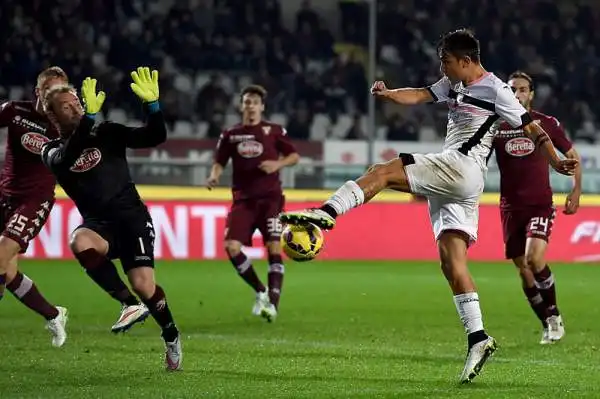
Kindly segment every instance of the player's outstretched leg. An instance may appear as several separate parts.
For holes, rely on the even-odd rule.
[[[56,347],[61,347],[65,342],[67,337],[66,328],[68,317],[67,309],[50,304],[42,295],[35,284],[29,277],[18,271],[17,264],[17,257],[22,247],[19,243],[8,237],[2,236],[0,239],[0,262],[6,271],[6,289],[12,293],[20,302],[41,316],[46,320],[46,329],[52,334],[52,345]]]
[[[225,249],[228,255],[230,261],[236,270],[238,274],[256,293],[256,299],[251,313],[257,316],[262,314],[263,310],[267,308],[270,303],[268,294],[266,288],[258,276],[253,266],[251,261],[242,250],[242,243],[235,240],[225,240]]]
[[[115,324],[110,328],[113,333],[124,332],[137,323],[144,321],[149,315],[149,311],[145,305],[141,303],[131,292],[120,276],[114,264],[106,255],[108,252],[108,243],[94,231],[87,228],[78,228],[73,233],[71,239],[71,248],[76,258],[91,279],[114,299],[120,302],[122,306],[120,315]]]
[[[403,165],[408,161],[401,157],[384,163],[373,165],[365,174],[355,181],[348,181],[335,192],[320,208],[286,212],[280,213],[280,220],[285,224],[300,225],[298,224],[312,223],[323,229],[332,229],[335,225],[335,219],[340,215],[371,200],[376,195],[385,189],[392,189],[405,192],[411,192]],[[411,157],[407,153],[404,157]]]
[[[162,331],[161,335],[164,340],[166,349],[165,354],[165,363],[167,370],[178,370],[181,368],[183,355],[179,331],[176,326],[163,289],[159,285],[155,283],[154,269],[150,267],[136,267],[127,271],[128,278],[134,290],[144,302],[155,320],[160,327]]]
[[[448,281],[454,295],[454,300],[458,313],[467,333],[468,350],[464,368],[460,378],[460,383],[467,383],[477,376],[490,356],[496,351],[497,347],[495,339],[487,334],[484,329],[483,320],[476,288],[467,266],[467,252],[469,239],[464,232],[450,230],[442,232],[438,240],[438,247],[443,273]]]
[[[561,340],[565,334],[564,324],[560,313],[557,306],[556,291],[554,277],[544,258],[545,251],[547,247],[547,242],[541,238],[529,237],[527,240],[525,259],[527,266],[532,272],[535,285],[547,309],[546,328],[539,344],[550,344]]]

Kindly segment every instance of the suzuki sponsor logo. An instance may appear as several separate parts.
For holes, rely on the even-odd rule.
[[[21,115],[16,115],[13,120],[16,124],[26,127],[30,129],[38,130],[41,132],[45,132],[46,128],[38,124],[20,116]]]

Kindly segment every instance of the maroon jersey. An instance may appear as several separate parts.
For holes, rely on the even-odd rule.
[[[50,170],[44,165],[40,154],[42,145],[50,140],[58,138],[58,133],[51,125],[47,118],[36,111],[33,103],[28,101],[10,101],[0,105],[0,127],[8,127],[8,135],[6,147],[4,165],[0,178],[0,191],[5,195],[18,198],[23,197],[44,199],[53,198],[55,185],[55,179]]]
[[[552,192],[550,184],[548,162],[539,148],[535,147],[534,142],[525,136],[523,129],[515,129],[502,122],[493,144],[500,173],[501,209],[516,209],[534,206],[552,206]],[[564,154],[571,149],[572,145],[566,136],[564,130],[556,118],[534,111],[530,111],[530,115],[546,131],[555,147]]]
[[[234,200],[263,197],[281,194],[282,190],[278,172],[268,174],[259,169],[259,165],[266,160],[277,160],[281,155],[286,156],[297,151],[288,138],[286,131],[282,126],[267,122],[262,122],[254,126],[237,125],[223,132],[218,140],[215,158],[215,162],[225,167],[231,157],[233,170],[232,188]]]

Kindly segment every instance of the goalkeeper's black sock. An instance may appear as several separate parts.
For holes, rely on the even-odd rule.
[[[94,249],[88,249],[74,255],[91,279],[112,297],[124,305],[130,306],[139,304],[138,300],[131,292],[119,275],[114,263],[109,259]]]
[[[143,299],[144,304],[147,306],[151,314],[161,328],[162,330],[162,337],[167,342],[173,342],[178,337],[179,333],[168,305],[164,290],[158,285],[156,285],[154,293],[151,298]]]

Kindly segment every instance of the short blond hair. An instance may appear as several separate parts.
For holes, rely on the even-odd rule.
[[[50,87],[46,92],[43,98],[43,102],[42,103],[44,111],[48,113],[50,102],[54,96],[61,93],[70,93],[77,97],[77,93],[76,89],[72,86],[68,84],[58,84]]]
[[[43,82],[50,78],[59,78],[64,79],[68,83],[68,76],[63,69],[57,66],[53,66],[44,70],[38,75],[36,87],[41,89]]]

